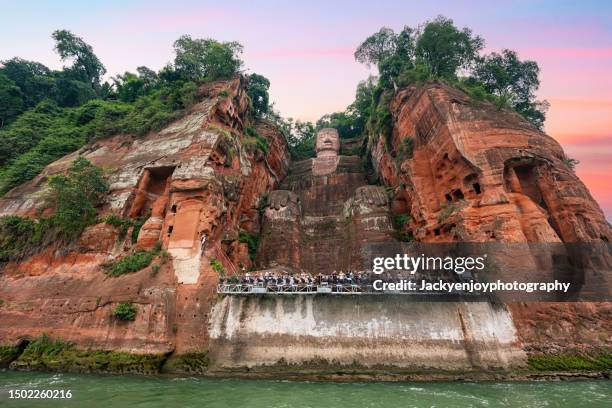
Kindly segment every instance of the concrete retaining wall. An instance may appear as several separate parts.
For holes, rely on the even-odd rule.
[[[314,362],[356,368],[389,367],[412,371],[433,370],[461,371],[479,369],[507,369],[525,364],[525,356],[520,347],[510,313],[502,307],[494,307],[488,303],[448,302],[411,302],[404,296],[391,295],[305,296],[269,296],[227,296],[218,301],[211,314],[210,345],[211,368],[218,370],[251,369],[264,366],[291,365],[299,371],[300,365],[312,367]]]

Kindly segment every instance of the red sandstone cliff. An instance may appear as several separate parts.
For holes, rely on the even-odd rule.
[[[399,90],[391,103],[394,125],[391,140],[373,135],[369,140],[376,169],[384,183],[394,187],[394,212],[411,215],[407,226],[419,241],[431,241],[570,242],[612,239],[612,230],[599,206],[565,161],[566,157],[560,145],[516,113],[497,109],[493,104],[473,101],[463,93],[442,84],[430,84],[423,86],[412,86]],[[412,154],[404,153],[407,143],[413,144]]]
[[[612,238],[612,229],[599,206],[569,166],[561,146],[553,139],[536,128],[519,115],[486,102],[474,102],[464,93],[442,84],[432,83],[399,89],[390,104],[393,120],[392,136],[370,135],[368,141],[374,168],[383,183],[393,188],[392,209],[394,213],[408,215],[405,231],[413,234],[416,240],[426,242],[447,242],[556,243],[594,242],[606,245]],[[581,303],[510,303],[519,336],[528,350],[553,351],[594,347],[611,348],[612,314],[609,303]],[[612,284],[610,273],[612,265],[608,256],[606,265],[592,265],[594,284],[610,288]],[[512,262],[527,263],[531,261],[529,255]]]
[[[4,265],[0,274],[0,344],[11,344],[46,333],[75,343],[78,347],[141,353],[156,353],[202,351],[206,345],[208,312],[216,294],[217,273],[211,268],[210,259],[217,259],[229,273],[250,265],[247,244],[239,242],[239,231],[257,232],[259,227],[258,207],[261,198],[284,178],[289,165],[288,149],[284,137],[275,126],[263,121],[253,124],[258,133],[267,140],[269,151],[258,149],[255,140],[243,133],[248,105],[244,80],[240,78],[231,81],[208,84],[199,89],[200,102],[191,108],[187,114],[161,131],[139,138],[124,134],[94,142],[50,165],[35,179],[11,191],[0,200],[0,214],[34,215],[43,201],[46,177],[64,171],[79,154],[109,172],[110,189],[100,215],[111,213],[130,218],[147,217],[134,246],[128,236],[120,237],[116,228],[103,223],[88,228],[77,242],[69,247],[52,246],[24,260]],[[159,240],[171,255],[170,260],[155,272],[151,267],[118,277],[108,277],[100,265],[120,258],[134,249],[151,249]],[[135,322],[126,323],[113,318],[110,312],[117,303],[127,301],[137,304],[138,312]]]
[[[366,244],[395,240],[391,214],[408,216],[402,232],[422,242],[608,242],[612,237],[612,231],[596,202],[565,162],[565,156],[558,143],[515,114],[486,103],[474,103],[465,94],[438,83],[400,89],[390,104],[394,124],[391,136],[369,135],[367,141],[372,166],[387,187],[368,185],[359,157],[341,155],[356,148],[355,140],[342,146],[340,156],[324,154],[319,158],[290,163],[287,145],[281,133],[269,122],[254,123],[257,132],[268,141],[269,152],[256,148],[256,141],[243,133],[248,105],[242,79],[202,86],[198,103],[182,118],[161,131],[137,140],[126,134],[97,141],[48,166],[40,176],[10,192],[0,200],[0,213],[33,215],[43,200],[46,176],[65,170],[79,153],[109,171],[111,187],[101,214],[112,213],[128,218],[148,217],[134,245],[115,228],[102,223],[89,228],[70,248],[52,246],[20,262],[5,265],[0,274],[0,344],[10,344],[45,333],[74,342],[78,347],[144,353],[185,353],[205,350],[209,345],[209,326],[218,275],[210,263],[215,258],[229,274],[251,266],[247,246],[239,240],[240,231],[261,235],[255,266],[259,268],[287,267],[316,272],[357,268],[368,255]],[[583,345],[587,347],[610,347],[610,304],[510,304],[521,345],[514,341],[506,324],[508,344],[528,350],[565,349]],[[101,265],[139,248],[152,248],[159,240],[172,257],[157,272],[150,268],[115,278],[106,276]],[[137,320],[128,324],[110,317],[113,306],[128,300],[138,306]],[[478,355],[470,329],[466,332],[460,307],[458,326],[469,355]],[[239,363],[242,344],[229,344],[233,357]],[[292,338],[285,333],[278,346],[293,348]],[[455,311],[451,306],[445,318],[455,323]],[[219,331],[224,332],[225,321],[219,318]],[[243,329],[234,318],[232,330]],[[272,345],[264,338],[262,350]],[[266,209],[262,197],[268,197]]]

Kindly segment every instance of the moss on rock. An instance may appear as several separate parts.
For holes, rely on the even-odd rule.
[[[528,356],[528,363],[530,368],[536,371],[608,371],[612,370],[612,353],[607,351],[591,355],[574,353],[556,354],[536,354]]]
[[[6,367],[14,360],[18,357],[20,353],[20,348],[13,346],[0,346],[0,367]]]
[[[163,367],[163,372],[174,373],[182,373],[203,374],[208,370],[209,361],[208,350],[200,352],[194,352],[177,355],[172,355],[166,362]]]
[[[145,355],[101,350],[89,350],[77,349],[73,344],[58,340],[52,340],[48,335],[43,335],[30,343],[19,357],[10,364],[11,368],[19,370],[38,370],[76,372],[134,373],[143,374],[152,374],[159,373],[166,357],[162,354],[149,354]]]

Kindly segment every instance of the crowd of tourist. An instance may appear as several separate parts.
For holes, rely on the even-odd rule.
[[[236,284],[251,285],[257,287],[268,287],[272,286],[281,287],[327,286],[348,285],[362,285],[370,282],[368,273],[362,272],[357,272],[349,271],[345,273],[343,271],[337,272],[335,271],[329,275],[318,274],[313,276],[306,273],[288,273],[267,272],[247,273],[242,276],[234,276],[223,279],[221,284]]]

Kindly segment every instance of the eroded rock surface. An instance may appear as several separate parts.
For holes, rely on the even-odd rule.
[[[247,244],[239,241],[239,231],[257,234],[259,227],[259,203],[263,196],[283,179],[290,164],[285,138],[273,124],[259,121],[251,125],[269,144],[268,152],[261,151],[250,137],[243,133],[247,115],[248,103],[244,78],[204,85],[199,91],[201,101],[190,109],[185,116],[160,131],[139,139],[124,134],[94,142],[50,165],[35,179],[11,191],[0,200],[0,214],[34,215],[43,202],[46,177],[64,171],[77,156],[81,155],[110,173],[110,189],[101,213],[133,219],[146,219],[134,243],[130,241],[131,230],[122,238],[115,228],[103,223],[89,228],[77,243],[69,247],[52,246],[27,259],[5,265],[0,276],[0,343],[10,344],[45,333],[74,343],[78,346],[137,353],[181,353],[205,350],[207,342],[207,323],[211,305],[215,298],[218,273],[211,268],[211,260],[215,259],[229,274],[250,266]],[[166,263],[158,258],[147,269],[118,277],[106,277],[102,264],[119,259],[134,250],[151,250],[159,243],[171,255]],[[121,322],[111,316],[111,310],[120,302],[133,302],[139,309],[134,323]]]
[[[483,103],[474,103],[465,94],[441,84],[428,84],[399,89],[390,105],[394,131],[389,135],[368,135],[367,140],[339,140],[336,130],[324,129],[316,139],[316,158],[291,163],[285,138],[274,124],[264,121],[250,123],[244,78],[202,86],[199,101],[183,118],[141,139],[122,134],[92,143],[48,166],[37,178],[10,191],[0,199],[0,214],[35,215],[45,199],[46,177],[66,170],[79,154],[110,172],[110,190],[100,214],[145,221],[132,243],[130,228],[124,236],[115,227],[102,223],[90,227],[70,246],[52,245],[24,259],[4,265],[0,274],[0,344],[16,344],[44,333],[75,343],[78,347],[151,354],[210,352],[212,368],[221,371],[265,370],[266,365],[285,370],[321,369],[320,361],[334,372],[340,367],[421,370],[509,369],[525,365],[525,353],[610,347],[610,303],[515,303],[508,306],[465,302],[409,302],[399,296],[284,298],[252,297],[217,297],[216,288],[220,275],[238,274],[249,269],[316,273],[362,270],[372,244],[397,243],[398,236],[422,242],[487,242],[538,243],[609,242],[612,232],[596,202],[572,171],[559,144],[514,113]],[[114,278],[106,276],[103,265],[137,250],[151,250],[159,245],[171,255],[165,263],[159,256],[148,269]],[[132,302],[139,309],[135,322],[120,322],[110,312],[120,302]],[[245,134],[244,126],[251,126],[268,142],[268,152],[258,148],[257,140]],[[537,267],[539,259],[528,253],[510,261]],[[379,177],[380,185],[369,183],[364,164]],[[255,255],[247,244],[254,236],[260,241]],[[354,154],[365,147],[363,159]],[[404,220],[399,227],[393,217]]]
[[[571,245],[577,242],[607,245],[612,237],[612,230],[599,206],[569,166],[564,152],[559,144],[514,112],[498,109],[490,103],[473,103],[466,94],[441,84],[433,83],[399,89],[390,105],[394,121],[392,135],[372,135],[368,138],[374,169],[383,182],[394,189],[392,207],[394,214],[406,216],[405,232],[424,242],[569,243],[567,256],[576,264],[584,265],[590,272],[590,285],[610,288],[612,284],[610,273],[612,263],[609,256],[572,258]],[[520,337],[529,350],[546,350],[548,343],[557,345],[556,350],[571,350],[580,343],[583,349],[612,347],[610,336],[601,336],[603,326],[609,328],[612,321],[609,303],[581,303],[575,304],[512,304],[511,308]],[[508,272],[516,261],[523,266],[533,264],[536,270],[541,267],[543,261],[528,251],[508,261]],[[576,282],[582,277],[569,277]]]
[[[375,169],[384,183],[395,188],[394,212],[410,215],[410,221],[406,226],[419,241],[573,242],[595,240],[610,241],[612,231],[601,210],[584,185],[569,167],[561,146],[553,139],[540,131],[516,113],[498,109],[489,103],[475,104],[463,93],[441,84],[424,85],[400,89],[390,105],[395,121],[391,137],[373,135],[369,140]]]

